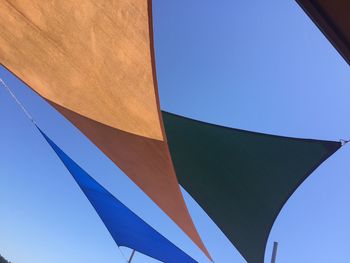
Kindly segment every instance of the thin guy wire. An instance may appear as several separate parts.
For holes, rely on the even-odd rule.
[[[124,254],[121,249],[118,245],[117,243],[118,251],[119,249],[120,253],[125,261],[127,263],[129,262],[127,258]]]
[[[3,86],[9,93],[11,96],[19,106],[22,110],[24,113],[32,123],[36,126],[37,126],[35,121],[31,115],[29,113],[24,106],[17,98],[15,94],[4,81],[0,78],[0,82]]]
[[[341,146],[345,146],[350,140],[348,140],[340,139]]]

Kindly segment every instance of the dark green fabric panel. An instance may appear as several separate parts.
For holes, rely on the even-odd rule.
[[[263,263],[265,248],[269,233],[274,222],[283,205],[300,184],[325,160],[342,145],[337,142],[291,138],[251,132],[214,125],[163,112],[163,120],[173,162],[180,183],[207,213],[225,234],[249,263]]]

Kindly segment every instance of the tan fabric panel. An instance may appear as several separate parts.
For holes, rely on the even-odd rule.
[[[209,254],[202,242],[196,230],[183,199],[173,167],[163,130],[159,109],[154,66],[150,4],[150,0],[76,0],[72,1],[60,0],[0,0],[0,62],[44,98],[75,125],[136,183],[202,250],[210,258]]]
[[[152,72],[148,8],[147,0],[106,0],[102,1],[88,0],[76,0],[72,1],[58,0],[45,1],[41,0],[0,0],[0,62],[17,75],[43,97],[82,115],[112,127],[131,133],[159,140],[163,140],[162,130],[160,125]]]
[[[57,110],[68,119],[86,135],[96,145],[130,177],[174,222],[181,227],[186,234],[194,241],[210,259],[210,256],[199,236],[192,221],[179,188],[177,179],[172,164],[170,157],[167,143],[160,141],[136,135],[119,130],[87,118],[71,111],[52,102],[47,101]]]

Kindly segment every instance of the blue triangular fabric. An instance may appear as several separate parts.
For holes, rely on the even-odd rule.
[[[171,263],[192,263],[196,261],[182,251],[130,210],[103,187],[88,174],[68,156],[49,138],[38,128],[41,133],[69,171],[100,217],[118,246],[126,246],[158,260]]]

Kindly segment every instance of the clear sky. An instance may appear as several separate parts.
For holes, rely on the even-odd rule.
[[[335,140],[350,138],[349,110],[350,84],[350,68],[327,40],[296,3],[291,0],[248,1],[228,0],[153,0],[156,59],[161,106],[165,110],[209,122],[242,129],[295,137]],[[4,89],[0,89],[0,253],[14,263],[59,263],[126,262],[122,255],[88,201],[53,152]],[[350,149],[348,145],[341,149],[315,171],[295,193],[280,213],[272,230],[267,247],[266,262],[270,259],[273,240],[279,242],[277,263],[345,263],[350,261],[350,176]],[[201,262],[208,262],[199,250],[125,175],[76,129],[46,103],[3,68],[0,68],[0,77],[12,88],[43,130],[71,157],[118,198],[159,231],[184,250]],[[240,255],[220,231],[198,206],[185,194],[186,200],[199,232],[216,263],[245,262]],[[136,253],[135,263],[151,263],[156,261]],[[122,252],[128,257],[130,250],[122,248]]]

